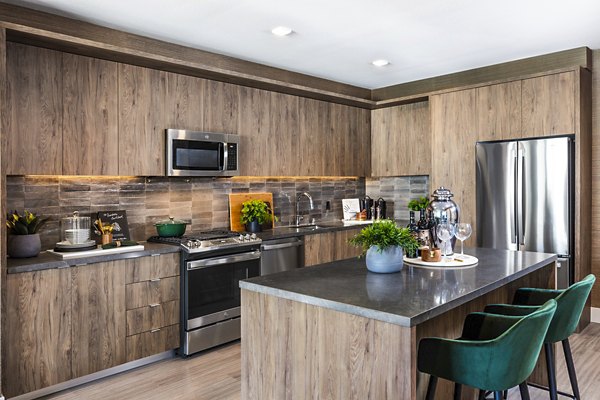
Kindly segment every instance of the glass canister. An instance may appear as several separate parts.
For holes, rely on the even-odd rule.
[[[78,211],[75,211],[71,217],[66,217],[61,219],[61,237],[62,241],[66,241],[74,245],[87,243],[90,239],[91,218],[88,216],[80,216]]]
[[[459,222],[459,206],[451,199],[454,195],[450,190],[444,187],[440,187],[433,192],[431,201],[427,209],[429,211],[434,223],[432,230],[432,234],[434,242],[437,247],[440,247],[442,243],[438,238],[436,232],[436,225],[445,222],[455,224]],[[455,236],[450,240],[451,248],[447,248],[447,254],[452,254],[456,240]]]

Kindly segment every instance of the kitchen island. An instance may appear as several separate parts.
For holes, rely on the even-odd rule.
[[[554,287],[555,255],[479,248],[469,249],[468,254],[478,257],[480,261],[476,266],[457,269],[436,269],[413,267],[406,264],[401,272],[393,274],[377,274],[367,271],[364,259],[350,259],[242,281],[242,399],[325,399],[423,399],[427,381],[416,369],[417,346],[421,337],[459,337],[465,316],[470,312],[481,311],[487,303],[509,302],[518,287]],[[452,385],[442,380],[438,384],[437,399],[451,398]]]

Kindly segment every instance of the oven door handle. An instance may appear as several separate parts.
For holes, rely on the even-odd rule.
[[[194,261],[187,262],[187,271],[191,270],[226,264],[258,259],[260,258],[260,251],[252,251],[254,252],[243,253],[235,255],[227,256],[222,256],[211,258]]]

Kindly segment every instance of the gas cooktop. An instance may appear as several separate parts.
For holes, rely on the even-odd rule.
[[[244,246],[251,244],[258,244],[263,241],[254,234],[243,234],[236,232],[225,230],[214,230],[210,231],[204,231],[178,237],[168,237],[152,236],[146,241],[151,242],[168,244],[181,246],[182,250],[188,253],[197,253],[215,250],[223,248]]]

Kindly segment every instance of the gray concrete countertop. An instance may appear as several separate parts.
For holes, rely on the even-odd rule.
[[[18,259],[7,258],[7,273],[17,273],[30,272],[47,269],[63,268],[80,265],[119,260],[150,256],[154,254],[158,254],[175,253],[179,252],[179,247],[170,245],[156,243],[140,242],[144,247],[143,251],[130,252],[78,258],[63,260],[56,256],[45,251],[41,252],[37,257]]]
[[[410,266],[406,262],[401,272],[390,274],[377,274],[367,271],[364,259],[349,259],[240,281],[240,288],[274,296],[404,326],[414,326],[526,275],[556,260],[556,255],[551,254],[476,248],[468,248],[464,253],[478,257],[480,263],[473,267],[465,267],[453,269],[430,269]]]

